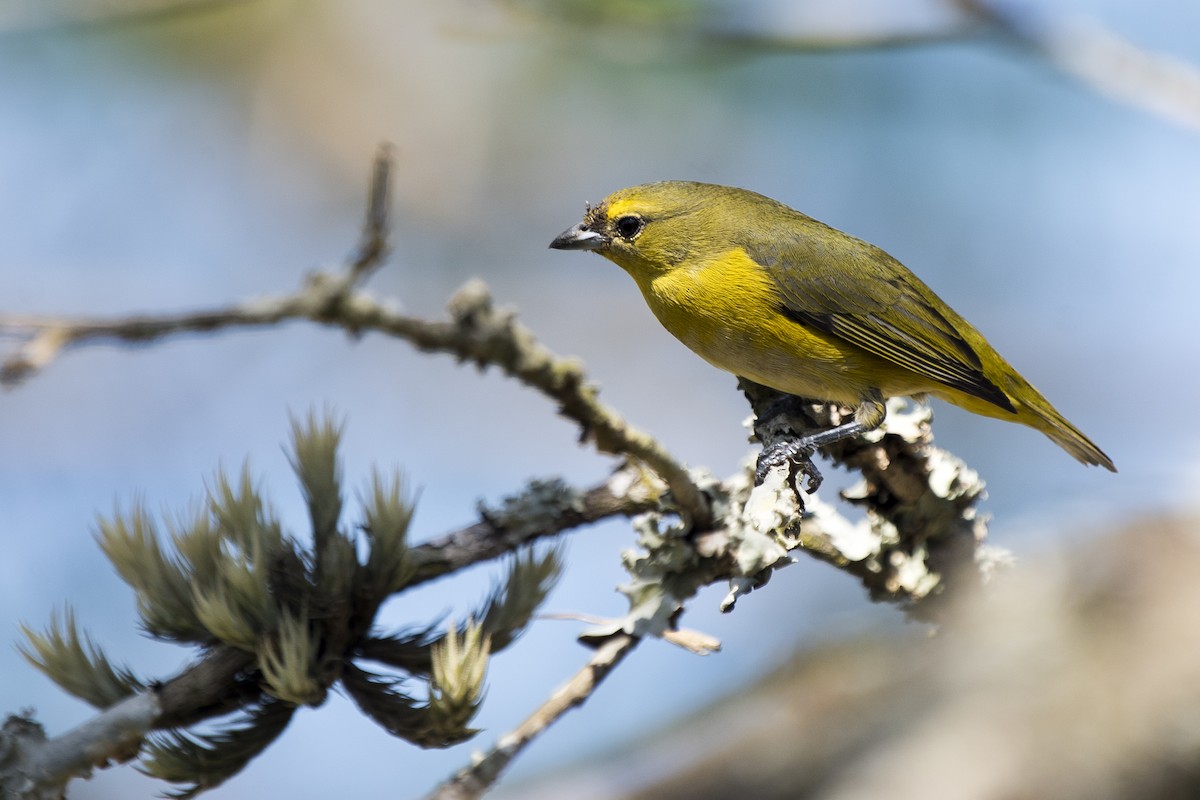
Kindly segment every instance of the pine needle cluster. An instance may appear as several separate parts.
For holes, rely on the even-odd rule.
[[[243,702],[235,715],[220,726],[164,728],[146,740],[139,766],[149,774],[181,785],[175,796],[188,797],[228,780],[281,735],[299,706],[321,706],[331,689],[339,686],[368,717],[396,736],[422,747],[447,747],[473,736],[471,721],[482,702],[488,658],[515,640],[546,596],[560,569],[558,550],[526,551],[512,558],[507,575],[463,623],[428,621],[400,631],[378,631],[374,621],[383,601],[408,588],[419,566],[407,541],[414,505],[399,475],[374,472],[361,499],[361,518],[356,526],[345,525],[343,478],[337,454],[342,430],[334,420],[313,416],[293,422],[290,460],[307,504],[310,535],[303,541],[286,533],[273,509],[245,467],[236,481],[218,473],[198,510],[160,524],[141,505],[99,521],[97,540],[121,578],[134,589],[142,629],[155,639],[208,650],[224,646],[249,654],[251,667],[237,678]],[[101,709],[153,686],[126,667],[115,666],[68,611],[52,618],[45,632],[24,628],[24,656],[65,690]]]

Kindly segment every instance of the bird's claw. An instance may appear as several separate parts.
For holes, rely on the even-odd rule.
[[[798,478],[803,478],[806,485],[804,491],[808,494],[815,493],[823,481],[823,477],[813,461],[815,449],[803,439],[793,439],[774,442],[764,448],[758,457],[755,474],[755,485],[760,485],[773,468],[783,466],[787,466],[789,480],[794,481]],[[798,481],[797,488],[801,488]]]

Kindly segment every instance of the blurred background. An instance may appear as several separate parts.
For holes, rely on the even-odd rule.
[[[742,422],[749,411],[731,376],[713,370],[658,327],[625,274],[599,257],[547,250],[548,241],[613,189],[656,179],[693,179],[750,187],[885,248],[926,280],[1118,463],[1119,475],[1081,467],[1038,433],[935,405],[937,439],[988,480],[992,542],[1015,551],[1021,570],[1055,547],[1089,547],[1121,523],[1196,512],[1200,435],[1188,421],[1200,386],[1196,254],[1200,252],[1200,127],[1096,90],[1010,38],[982,29],[946,3],[639,2],[296,0],[210,2],[34,0],[0,4],[0,314],[115,314],[197,309],[293,290],[307,271],[336,264],[355,246],[371,159],[382,140],[396,145],[395,254],[369,288],[433,318],[458,285],[477,275],[555,352],[581,356],[607,401],[689,463],[728,476],[750,452]],[[95,517],[138,501],[163,512],[197,502],[215,469],[248,461],[292,529],[303,530],[304,509],[282,449],[290,414],[331,407],[347,420],[343,454],[350,485],[364,487],[371,464],[400,465],[421,493],[413,535],[425,539],[474,521],[477,500],[496,501],[531,478],[560,475],[582,487],[600,481],[613,463],[583,448],[547,400],[508,381],[373,335],[358,341],[308,324],[72,352],[0,401],[0,599],[7,641],[68,603],[110,655],[148,677],[173,675],[187,654],[139,637],[132,598],[93,542]],[[804,557],[724,617],[717,612],[721,586],[696,599],[683,623],[721,638],[725,651],[702,659],[657,642],[644,644],[584,708],[571,714],[518,761],[503,786],[516,797],[542,772],[605,752],[776,670],[799,648],[874,632],[924,636],[894,609],[871,606],[853,580]],[[478,739],[446,752],[422,752],[393,740],[340,697],[300,714],[280,742],[212,797],[419,796],[520,720],[587,659],[573,622],[543,621],[492,663]],[[1200,65],[1200,6],[1187,0],[1064,2],[1005,6],[1033,29],[1059,18],[1090,20],[1165,58]],[[569,536],[566,572],[546,610],[621,615],[619,551],[634,540],[627,523],[611,522]],[[53,735],[91,715],[3,646],[0,711],[31,707]],[[493,564],[389,604],[382,621],[398,626],[473,607],[500,570]],[[165,788],[123,767],[72,786],[73,798],[151,797]],[[635,788],[645,775],[616,767],[574,796],[608,797]]]

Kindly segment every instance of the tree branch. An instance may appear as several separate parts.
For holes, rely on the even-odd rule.
[[[477,563],[498,557],[528,543],[613,516],[632,516],[658,507],[662,484],[644,471],[627,464],[602,483],[582,492],[556,482],[549,484],[535,483],[522,494],[506,499],[499,510],[481,509],[481,520],[473,525],[451,532],[411,549],[410,556],[418,566],[410,586],[438,578]]]
[[[904,399],[891,399],[885,423],[878,432],[839,441],[821,450],[836,463],[862,475],[862,482],[841,494],[843,499],[866,510],[867,520],[853,525],[824,504],[811,502],[810,517],[800,528],[803,549],[859,578],[873,599],[897,603],[917,618],[937,622],[945,611],[945,602],[978,586],[1009,555],[1002,550],[985,548],[986,524],[976,505],[984,496],[985,483],[957,457],[933,445],[932,412],[925,406],[910,407]],[[742,379],[740,384],[756,414],[755,434],[767,447],[781,437],[828,429],[848,418],[851,410],[786,395]],[[806,500],[789,480],[793,501],[803,509]]]
[[[71,778],[90,776],[93,767],[106,766],[113,761],[124,761],[134,757],[160,711],[158,700],[153,690],[136,694],[112,706],[76,728],[58,737],[47,739],[40,725],[25,716],[8,716],[0,733],[0,796],[33,800],[60,800],[64,795],[64,787]]]

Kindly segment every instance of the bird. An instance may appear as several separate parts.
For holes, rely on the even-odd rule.
[[[599,203],[586,205],[584,219],[552,239],[551,249],[593,251],[618,265],[633,278],[652,313],[673,336],[715,367],[786,394],[854,407],[852,420],[780,445],[780,449],[760,455],[760,468],[810,456],[819,447],[878,428],[886,417],[885,399],[898,396],[937,397],[977,414],[1024,424],[1045,434],[1079,462],[1117,471],[1112,460],[1064,416],[971,325],[903,264],[880,248],[816,220],[776,200],[743,188],[690,181],[660,181],[618,190]]]

